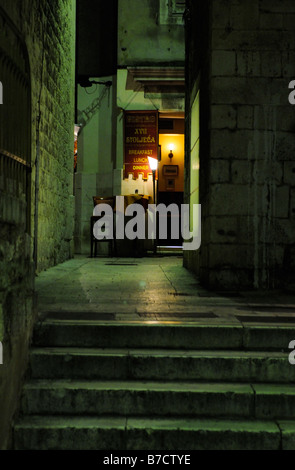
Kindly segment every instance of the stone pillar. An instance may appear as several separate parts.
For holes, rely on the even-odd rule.
[[[201,146],[200,165],[200,178],[203,182],[200,193],[200,203],[204,205],[203,234],[199,273],[206,284],[226,288],[277,288],[295,265],[288,255],[295,243],[294,190],[294,109],[288,101],[288,84],[295,76],[294,50],[295,46],[294,24],[295,6],[291,2],[214,0],[207,11],[208,39],[205,44],[195,42],[192,35],[190,47],[205,47],[207,58],[203,56],[194,81],[202,74],[202,85],[206,79],[209,88],[199,90],[206,95],[199,119],[205,118],[205,130],[199,140],[205,139]],[[193,9],[191,20],[192,25],[195,19]],[[209,67],[205,64],[209,58]],[[190,66],[191,74],[195,73]]]

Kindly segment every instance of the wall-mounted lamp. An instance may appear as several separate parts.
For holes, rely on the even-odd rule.
[[[170,162],[172,160],[173,156],[174,156],[173,151],[175,148],[174,144],[170,144],[169,147],[170,151],[168,155],[168,157],[170,158]]]
[[[76,140],[78,136],[81,128],[79,125],[75,124],[74,127],[74,134]]]
[[[155,181],[156,173],[158,166],[158,161],[156,158],[148,157],[149,164],[151,171],[152,169],[153,181],[153,199],[155,205],[156,203],[156,198],[155,185]]]
[[[151,171],[152,169],[153,181],[153,203],[155,204],[157,203],[156,198],[155,181],[156,173],[158,166],[158,161],[156,158],[148,157],[149,164]],[[157,248],[157,238],[155,233],[154,235],[154,254],[156,254]]]
[[[108,87],[109,87],[112,85],[112,81],[100,81],[90,80],[89,77],[81,76],[78,79],[78,83],[81,87],[86,88],[90,87],[94,84],[104,85]]]

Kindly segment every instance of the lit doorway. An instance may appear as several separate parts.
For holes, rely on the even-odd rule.
[[[177,221],[179,229],[179,234],[178,239],[171,235],[171,223],[176,223],[175,219],[172,222],[170,212],[168,215],[167,239],[162,239],[158,238],[158,249],[165,248],[170,251],[182,249],[181,224],[180,216],[181,210],[181,205],[184,201],[184,118],[182,113],[180,114],[159,116],[159,141],[161,158],[159,162],[158,173],[158,177],[157,200],[158,204],[163,204],[167,207],[171,204],[176,204],[178,207],[178,214]]]

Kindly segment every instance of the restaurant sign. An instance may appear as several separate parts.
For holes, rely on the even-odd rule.
[[[125,111],[124,116],[124,177],[128,178],[129,174],[132,174],[134,179],[137,179],[139,174],[142,174],[144,179],[148,179],[148,174],[152,174],[147,157],[158,158],[158,111]]]

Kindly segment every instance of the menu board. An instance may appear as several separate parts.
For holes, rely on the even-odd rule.
[[[152,174],[149,164],[148,157],[158,159],[158,111],[125,111],[124,116],[124,177],[128,178],[129,174],[132,174],[134,179],[137,179],[139,174],[143,174],[143,179],[148,179],[148,174]]]

